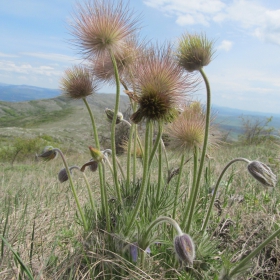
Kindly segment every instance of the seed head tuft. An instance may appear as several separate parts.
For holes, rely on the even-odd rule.
[[[177,112],[177,109],[185,103],[186,97],[186,91],[190,89],[193,83],[187,76],[183,76],[184,73],[183,68],[180,67],[173,58],[170,45],[167,45],[161,48],[156,47],[148,49],[145,55],[136,63],[135,72],[135,80],[136,86],[135,86],[137,97],[136,99],[139,106],[138,110],[131,116],[131,120],[135,123],[139,123],[144,119],[154,121],[165,121],[167,122],[172,121]]]
[[[129,10],[128,6],[123,4],[122,1],[104,0],[98,0],[92,1],[88,0],[84,6],[79,5],[72,24],[72,33],[76,38],[77,44],[88,57],[93,54],[98,56],[109,50],[113,52],[114,54],[122,52],[125,46],[124,40],[135,31],[137,23],[137,19],[133,17],[133,13]]]
[[[85,98],[90,95],[97,91],[98,87],[97,83],[94,80],[89,70],[82,66],[74,66],[74,67],[67,69],[64,76],[61,80],[61,89],[64,94],[69,97],[75,99],[80,99]]]
[[[170,124],[168,126],[166,131],[169,137],[171,147],[180,151],[183,152],[194,149],[195,147],[200,148],[203,146],[205,134],[205,120],[206,118],[204,110],[199,102],[193,102],[190,106],[186,106],[176,119]],[[214,148],[218,143],[217,134],[213,132],[214,128],[212,125],[210,128],[211,132],[209,135],[209,145]]]
[[[192,34],[194,35],[188,34],[183,35],[179,40],[179,44],[177,52],[177,56],[178,62],[183,68],[190,72],[194,71],[199,70],[203,67],[208,65],[211,62],[213,54],[213,41],[208,40],[204,34]]]

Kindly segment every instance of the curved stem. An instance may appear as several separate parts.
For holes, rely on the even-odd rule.
[[[150,224],[143,237],[141,246],[139,247],[141,248],[144,250],[149,246],[149,244],[147,244],[148,237],[152,229],[157,225],[163,222],[167,222],[173,226],[176,231],[177,231],[178,235],[182,235],[183,233],[180,227],[177,222],[173,219],[169,217],[165,216],[160,216],[162,217],[159,217]],[[142,247],[147,247],[145,248]]]
[[[118,110],[119,112],[120,92],[120,82],[118,70],[116,61],[114,56],[111,50],[110,51],[110,56],[113,64],[115,77],[116,83],[116,98],[115,103],[114,114],[111,126],[111,141],[112,155],[112,159],[114,174],[114,183],[116,190],[117,196],[120,204],[122,205],[122,201],[120,188],[118,180],[117,164],[116,160],[116,156],[115,135],[115,131],[117,116]]]
[[[203,233],[205,232],[209,219],[211,212],[215,199],[220,182],[224,174],[229,167],[235,162],[239,161],[243,161],[247,163],[251,163],[250,162],[248,159],[242,158],[236,158],[228,163],[224,168],[221,173],[216,183],[210,204],[207,212],[206,217],[203,224],[202,229],[201,229]]]
[[[151,125],[150,121],[147,121],[146,127],[145,142],[144,161],[143,167],[143,171],[141,187],[136,206],[135,207],[127,227],[126,232],[127,234],[135,221],[137,215],[141,207],[143,199],[146,194],[147,185],[149,172],[149,146],[150,126]]]
[[[86,184],[87,189],[89,198],[90,200],[91,207],[94,212],[96,212],[96,210],[93,198],[91,189],[89,183],[85,174],[85,173],[80,170],[81,169],[77,166],[73,166],[69,168],[69,170],[76,169],[80,171],[80,173],[81,171],[85,182]]]
[[[100,149],[100,144],[99,142],[97,130],[95,122],[94,117],[91,110],[89,105],[86,99],[87,98],[83,98],[83,100],[86,106],[91,119],[93,131],[95,142],[96,147],[99,151]]]
[[[190,229],[190,227],[195,206],[199,188],[201,176],[202,176],[203,167],[205,158],[208,141],[208,135],[210,123],[210,113],[211,107],[210,109],[211,103],[211,94],[210,85],[208,80],[202,68],[199,70],[202,76],[205,83],[207,96],[206,111],[205,129],[204,136],[204,141],[200,160],[200,164],[197,177],[196,179],[196,183],[194,187],[193,197],[191,202],[191,206],[189,215],[188,224],[188,229],[187,233]]]
[[[76,190],[73,183],[72,176],[65,158],[61,150],[57,148],[54,148],[53,150],[58,152],[60,155],[63,161],[68,177],[71,189],[79,212],[85,229],[87,232],[88,228],[88,225],[85,218],[84,214],[80,205],[76,191]]]

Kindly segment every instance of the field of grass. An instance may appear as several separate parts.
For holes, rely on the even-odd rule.
[[[106,246],[102,224],[92,225],[92,229],[85,234],[73,194],[68,182],[60,183],[57,176],[63,165],[59,157],[53,161],[45,162],[34,157],[34,153],[18,158],[12,166],[10,161],[1,159],[0,166],[0,233],[3,238],[1,244],[0,279],[28,279],[27,270],[36,279],[201,279],[217,279],[223,269],[234,265],[244,258],[274,231],[279,228],[280,216],[279,210],[280,202],[279,184],[274,188],[265,188],[250,175],[244,162],[237,163],[227,170],[221,182],[210,223],[205,236],[200,236],[200,227],[211,198],[211,191],[225,165],[234,158],[246,158],[250,160],[257,160],[268,164],[276,175],[280,173],[279,146],[269,140],[258,145],[245,145],[241,143],[221,144],[217,149],[209,151],[204,170],[192,227],[190,231],[197,249],[193,268],[184,268],[176,259],[173,247],[174,233],[168,225],[158,228],[165,240],[158,240],[150,246],[151,251],[140,265],[132,261],[126,252],[118,255],[114,251],[123,241],[112,242],[111,238],[118,240],[119,235],[113,235],[109,238],[114,245]],[[64,154],[69,166],[76,165],[81,166],[91,158],[88,147],[94,143],[89,120],[82,102],[69,101],[64,98],[13,104],[0,102],[1,149],[11,145],[14,137],[24,138],[41,136],[46,143],[58,145]],[[280,279],[280,255],[279,238],[274,238],[253,260],[248,273],[237,279]],[[151,173],[147,197],[143,209],[148,217],[153,215],[153,208],[163,215],[172,215],[171,211],[174,195],[175,178],[171,180],[170,187],[161,201],[163,210],[158,210],[153,203],[154,188],[158,180],[155,174]],[[101,135],[109,133],[110,125],[104,117],[104,108],[113,106],[113,101],[108,94],[89,101],[96,118],[97,127]],[[193,161],[185,163],[180,186],[181,193],[175,217],[179,224],[185,207],[193,170]],[[79,201],[87,216],[91,218],[89,197],[86,183],[80,172],[73,170],[73,181]],[[86,170],[85,174],[88,180],[97,207],[101,205],[98,173]],[[108,201],[111,211],[116,211],[112,203],[116,198],[112,185],[113,179],[109,168],[105,168],[108,187]],[[168,149],[169,169],[177,168],[180,164],[178,154]],[[137,189],[137,184],[131,189],[125,189],[127,197],[134,196]],[[137,179],[141,178],[142,168],[139,160],[136,172]],[[120,155],[121,166],[126,167],[126,155]],[[122,233],[122,226],[115,220],[116,226]],[[126,100],[122,99],[122,108],[126,108]],[[153,168],[157,168],[157,161],[153,160]]]

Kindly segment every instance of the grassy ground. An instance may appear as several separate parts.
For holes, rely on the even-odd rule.
[[[277,228],[280,222],[279,207],[280,201],[279,182],[275,189],[266,189],[249,174],[244,162],[235,163],[226,173],[221,183],[208,231],[209,240],[204,240],[199,233],[204,210],[209,204],[211,190],[224,166],[232,159],[241,157],[268,163],[276,175],[280,173],[279,146],[267,141],[259,145],[248,146],[237,143],[221,145],[217,150],[209,151],[205,166],[199,197],[199,202],[191,232],[197,249],[197,260],[194,264],[194,271],[190,274],[183,269],[175,259],[171,241],[161,242],[153,245],[145,267],[140,266],[108,251],[102,240],[102,231],[96,227],[85,237],[80,221],[77,217],[76,205],[68,182],[60,183],[57,176],[63,165],[59,158],[48,163],[40,161],[34,157],[34,150],[27,157],[18,157],[13,164],[8,160],[0,159],[0,233],[29,268],[36,279],[94,279],[89,273],[89,265],[93,271],[103,265],[111,275],[100,275],[99,279],[217,279],[212,275],[218,275],[224,265],[235,263],[244,258]],[[18,104],[11,108],[10,115],[14,122],[7,124],[7,110],[9,103],[0,103],[5,120],[0,118],[1,130],[1,151],[13,143],[14,137],[29,138],[40,136],[59,146],[65,155],[70,166],[75,165],[81,166],[91,158],[87,147],[93,143],[89,118],[82,101],[74,105],[61,98],[45,103],[40,101]],[[273,280],[280,279],[280,256],[279,239],[275,238],[253,261],[250,273],[237,279],[269,279]],[[0,254],[0,279],[28,279],[23,274],[22,267],[7,244],[2,241]],[[104,136],[111,126],[104,120],[104,107],[111,107],[109,99],[104,97],[91,100],[99,132]],[[185,195],[191,182],[192,172],[192,159],[185,166],[181,187],[182,194],[175,218],[180,223],[182,213],[186,205]],[[73,171],[74,184],[83,208],[89,206],[89,199],[84,179],[80,173]],[[99,183],[98,174],[86,170],[86,174],[97,205],[99,205]],[[170,169],[179,166],[179,155],[169,150]],[[106,175],[108,183],[112,184],[112,177],[108,169]],[[121,166],[126,167],[125,156],[120,156]],[[53,115],[48,115],[46,105],[52,106]],[[113,192],[108,189],[110,204],[114,199]],[[116,276],[122,270],[126,270],[126,276]],[[152,176],[150,186],[157,182],[157,178]],[[152,212],[153,205],[145,207],[145,211]],[[171,237],[170,229],[166,227],[167,233],[164,237]],[[140,178],[142,170],[139,164],[138,177]],[[166,198],[172,197],[171,192],[166,194]],[[51,116],[44,122],[44,115]],[[125,99],[121,105],[125,108]],[[38,112],[40,106],[45,109]],[[206,252],[209,248],[211,255]]]

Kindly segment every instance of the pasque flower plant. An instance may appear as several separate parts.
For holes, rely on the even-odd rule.
[[[266,164],[241,158],[234,159],[222,170],[209,203],[204,209],[200,204],[199,193],[201,189],[201,180],[204,175],[204,162],[208,148],[218,146],[219,141],[213,132],[216,128],[212,125],[210,84],[203,68],[210,63],[214,55],[213,41],[207,39],[206,35],[189,34],[183,35],[176,46],[167,43],[162,46],[155,44],[135,44],[137,19],[123,2],[97,0],[88,2],[83,6],[79,6],[72,23],[72,33],[78,46],[89,63],[66,70],[61,82],[61,87],[65,95],[73,99],[82,99],[87,107],[91,122],[94,136],[93,143],[89,143],[89,152],[92,158],[80,168],[75,165],[69,168],[63,153],[57,148],[47,147],[40,156],[47,161],[60,154],[66,167],[61,169],[58,176],[60,182],[69,183],[74,196],[84,231],[84,238],[93,233],[97,242],[90,240],[91,250],[97,250],[97,243],[113,255],[131,261],[144,271],[150,267],[147,249],[157,244],[173,246],[166,261],[168,265],[179,268],[176,258],[189,271],[200,268],[196,266],[196,258],[199,258],[199,250],[194,249],[199,247],[200,237],[206,238],[214,200],[222,177],[231,164],[238,161],[246,162],[248,171],[257,181],[268,187],[274,187],[276,183],[276,176]],[[94,117],[86,98],[95,92],[103,81],[116,85],[115,108],[106,109],[104,114],[111,126],[111,147],[101,147]],[[85,176],[92,215],[88,215],[79,201],[72,178],[74,169],[78,169],[84,174],[89,170],[95,171],[90,176],[99,175],[100,199],[95,199],[91,194],[91,188]],[[130,132],[126,142],[128,153],[118,158],[115,145],[115,129],[122,122],[129,126]],[[190,72],[196,72],[200,74],[205,85],[207,99],[205,108],[198,102],[192,101],[191,93],[198,81]],[[120,88],[122,84],[128,94],[132,111],[131,117],[126,119],[119,110]],[[107,266],[90,265],[91,261],[100,262],[85,252],[86,262],[92,277],[100,274],[104,276],[111,271]],[[181,155],[178,171],[177,180],[170,180],[170,154]],[[200,223],[200,231],[195,233],[194,226],[195,212],[197,208],[202,208],[204,218]],[[225,277],[232,277],[244,267],[245,261],[241,263],[228,272]],[[123,268],[117,273],[119,277],[129,277],[132,270]],[[171,142],[170,147],[166,149],[162,133],[166,131]],[[193,159],[192,165],[185,165],[186,155],[190,152]],[[141,148],[141,160],[137,160],[136,147]],[[139,250],[140,254],[128,255],[133,243],[133,251]],[[144,128],[144,134],[139,136],[138,123]],[[182,181],[188,182],[187,191],[182,188]],[[259,251],[246,257],[247,263]],[[166,223],[177,231],[176,237]],[[182,208],[182,197],[186,197],[186,204]],[[191,183],[186,176],[188,172],[192,177]],[[129,163],[133,157],[133,171]],[[111,171],[111,177],[107,176],[107,168]],[[175,269],[172,276],[180,274]],[[276,233],[267,240],[266,245]],[[164,222],[162,227],[157,226]]]

